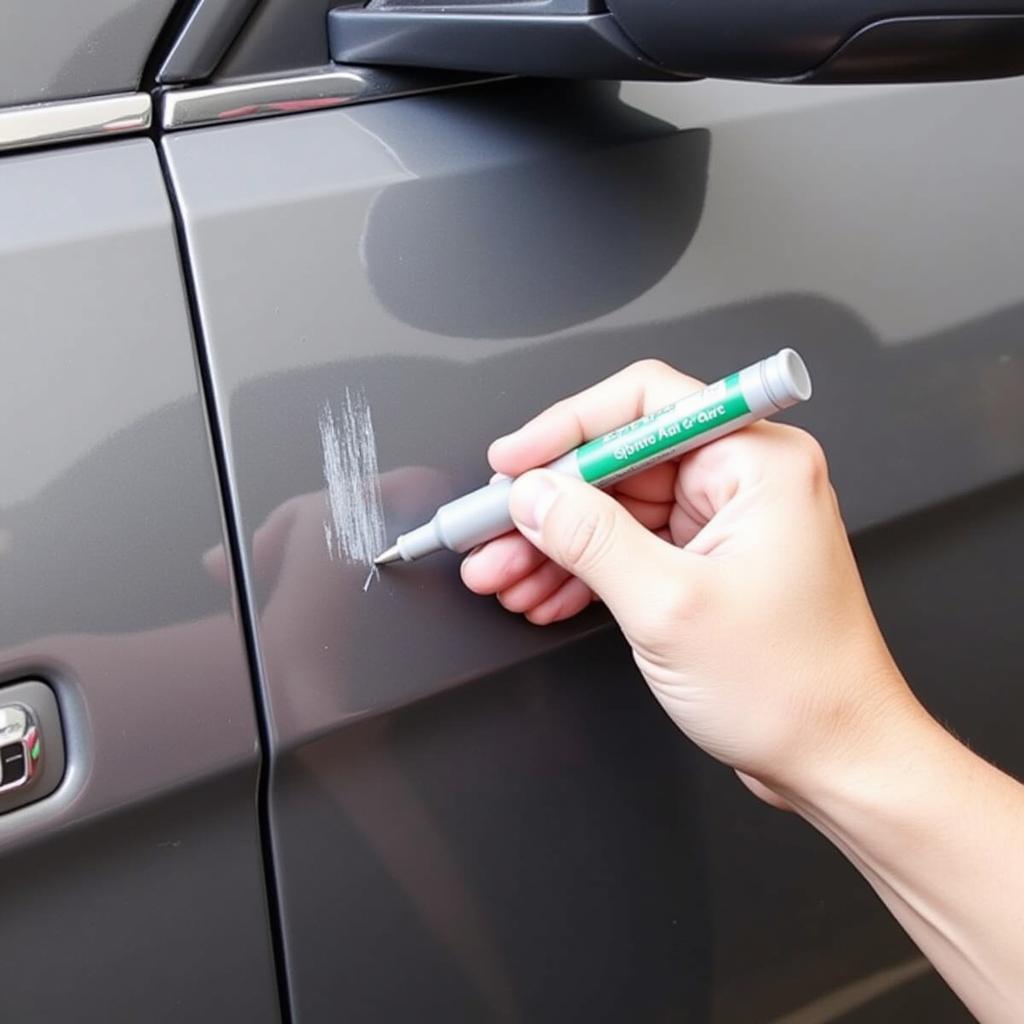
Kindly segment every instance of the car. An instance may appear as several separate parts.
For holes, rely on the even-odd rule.
[[[788,345],[801,351],[815,379],[815,399],[784,415],[822,441],[869,594],[889,643],[922,701],[976,750],[1019,775],[1021,518],[1024,513],[1024,157],[1019,3],[996,3],[984,18],[939,19],[912,0],[895,20],[871,2],[827,5],[847,20],[822,26],[817,5],[779,5],[792,20],[773,23],[769,5],[739,32],[742,3],[672,7],[687,24],[649,23],[650,5],[532,5],[529,12],[272,0],[46,0],[7,13],[0,43],[0,272],[5,400],[0,410],[0,1000],[5,1020],[127,1022],[641,1021],[960,1021],[970,1017],[855,870],[804,823],[756,802],[727,769],[694,750],[659,710],[602,608],[540,630],[461,586],[454,555],[373,571],[365,554],[488,477],[486,444],[550,403],[640,358],[658,358],[710,381]]]

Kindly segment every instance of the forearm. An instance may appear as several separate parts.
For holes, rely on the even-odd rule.
[[[916,706],[873,729],[864,754],[785,795],[804,816],[835,843],[860,870],[929,959],[974,1014],[984,1022],[1020,1021],[1024,1012],[1024,787],[973,754]]]

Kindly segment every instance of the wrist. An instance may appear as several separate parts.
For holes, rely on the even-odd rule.
[[[833,756],[822,758],[817,770],[803,773],[795,784],[785,787],[782,794],[801,815],[832,838],[856,838],[885,828],[911,826],[914,811],[948,771],[957,771],[956,764],[963,755],[972,756],[926,710],[908,689],[883,704],[850,743],[838,744]]]
[[[769,784],[807,818],[826,818],[845,807],[874,807],[882,796],[893,791],[894,779],[912,782],[919,771],[927,772],[930,764],[950,742],[956,743],[915,697],[892,660],[885,657],[874,671],[861,672],[857,686],[845,688],[849,697],[830,706],[828,726],[823,726],[813,747],[781,778]]]

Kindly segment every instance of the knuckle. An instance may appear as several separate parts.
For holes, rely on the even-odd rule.
[[[601,561],[613,542],[614,528],[614,518],[607,509],[589,509],[571,519],[568,523],[564,533],[563,555],[565,567],[577,575],[584,574]]]
[[[794,465],[801,477],[809,483],[814,489],[828,485],[828,467],[826,455],[820,443],[811,435],[805,431],[794,428],[793,437]]]
[[[669,384],[683,393],[704,387],[703,382],[679,370],[670,364],[658,358],[649,357],[637,361],[627,366],[623,373],[645,389],[655,383],[667,388]]]
[[[564,397],[557,400],[541,413],[534,420],[538,419],[540,416],[549,417],[553,414],[557,415],[565,413],[567,411],[572,411],[574,407],[575,397]]]
[[[511,587],[508,591],[499,591],[496,595],[498,601],[504,609],[512,613],[517,614],[524,612],[530,607],[529,601],[526,595]]]
[[[630,372],[640,377],[646,377],[657,376],[676,371],[665,362],[656,358],[649,357],[633,362],[628,368]]]
[[[697,383],[674,367],[659,358],[648,357],[634,362],[625,369],[624,375],[644,389],[655,383],[663,385],[673,382],[681,386],[687,383]]]
[[[700,590],[690,582],[676,579],[665,588],[658,610],[658,618],[671,628],[695,618],[702,607],[702,596]]]
[[[699,617],[705,604],[705,596],[695,584],[681,579],[671,579],[649,595],[647,611],[638,624],[640,636],[636,638],[651,651],[661,650],[678,639],[688,625]]]

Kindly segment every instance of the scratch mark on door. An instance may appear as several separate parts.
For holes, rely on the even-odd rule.
[[[322,448],[328,517],[324,522],[324,534],[330,557],[365,566],[370,570],[363,591],[380,572],[374,565],[374,559],[387,545],[375,437],[371,414],[365,395],[361,390],[345,388],[344,403],[337,418],[328,401],[321,408],[318,422]]]
[[[776,1018],[771,1024],[827,1024],[866,1006],[890,992],[932,971],[932,965],[923,957],[914,957],[908,961],[877,971],[828,993],[801,1008]]]

